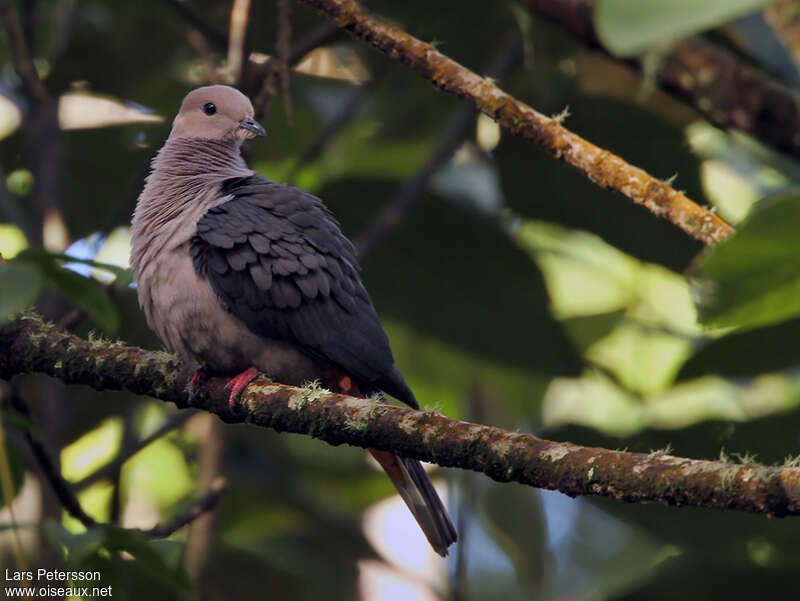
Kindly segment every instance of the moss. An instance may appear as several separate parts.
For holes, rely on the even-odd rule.
[[[367,430],[369,423],[367,419],[359,418],[354,419],[349,419],[345,420],[345,429],[354,432],[362,433]]]
[[[302,388],[300,394],[292,396],[289,400],[288,404],[291,409],[296,410],[300,410],[309,403],[312,403],[332,394],[330,391],[321,386],[319,379],[305,384]]]

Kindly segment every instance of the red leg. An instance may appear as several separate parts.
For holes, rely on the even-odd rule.
[[[199,389],[204,383],[207,376],[207,372],[205,367],[201,366],[194,371],[188,385],[188,391],[190,399],[194,399]]]
[[[225,387],[225,390],[229,391],[229,407],[233,410],[243,392],[254,378],[259,374],[258,370],[254,367],[250,367],[230,380]]]

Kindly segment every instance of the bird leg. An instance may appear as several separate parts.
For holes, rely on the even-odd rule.
[[[200,387],[205,383],[208,374],[205,366],[199,366],[193,373],[188,384],[187,388],[189,396],[189,402],[194,405],[194,401],[198,393]]]
[[[259,373],[257,369],[251,366],[251,367],[231,379],[225,387],[225,390],[229,392],[229,406],[232,411],[238,402],[241,395],[250,383]]]

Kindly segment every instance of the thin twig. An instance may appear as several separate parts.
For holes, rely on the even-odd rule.
[[[25,428],[24,435],[45,477],[63,508],[74,518],[86,527],[89,528],[95,524],[95,520],[84,511],[72,487],[63,477],[60,470],[38,435],[34,434],[32,428]],[[21,396],[12,393],[10,401],[15,410],[29,422],[32,418],[29,408]]]
[[[166,538],[178,530],[189,524],[205,513],[213,509],[219,501],[227,486],[227,481],[222,477],[218,477],[211,485],[210,489],[203,497],[196,501],[184,512],[178,515],[166,522],[155,526],[144,531],[145,534],[155,538]]]
[[[200,439],[201,445],[196,461],[198,473],[198,487],[202,490],[212,489],[215,482],[223,475],[225,446],[221,424],[211,414],[201,413],[193,423],[189,434]],[[213,544],[216,516],[212,513],[208,513],[193,522],[188,531],[183,556],[183,563],[187,572],[199,589],[203,589],[203,581],[208,574],[206,567]]]
[[[382,71],[372,77],[369,82],[356,88],[344,103],[341,109],[331,120],[319,136],[303,153],[286,176],[286,181],[292,183],[300,170],[306,165],[317,159],[334,140],[344,127],[357,115],[364,104],[380,84],[386,72]]]
[[[289,72],[289,59],[291,39],[291,17],[289,0],[278,0],[277,5],[278,12],[277,19],[276,55],[279,77],[279,82],[284,103],[284,109],[289,125],[292,125],[292,113],[290,83]]]
[[[230,16],[230,28],[227,61],[227,69],[230,83],[234,84],[238,82],[243,71],[243,66],[246,59],[244,49],[250,9],[250,0],[234,0]]]
[[[30,428],[26,428],[24,435],[46,478],[64,509],[88,529],[99,523],[84,511],[70,483],[65,480],[56,464],[52,459],[44,444]],[[190,508],[166,522],[145,530],[144,533],[154,538],[165,538],[214,507],[227,486],[225,479],[221,477],[214,480],[211,484],[208,491],[202,498],[191,504]],[[11,395],[11,404],[27,421],[31,422],[31,415],[27,405],[19,395]]]
[[[464,140],[470,128],[474,125],[478,110],[468,105],[461,105],[453,114],[438,137],[439,143],[418,172],[400,186],[355,241],[359,256],[362,260],[370,254],[381,241],[385,240],[389,233],[403,223],[409,213],[423,196],[432,177],[442,168],[447,165]],[[488,69],[489,77],[498,82],[506,78],[513,67],[522,58],[522,44],[516,38],[505,46],[493,60]]]
[[[112,494],[110,502],[109,517],[109,522],[113,524],[119,524],[121,515],[122,505],[122,491],[121,480],[123,463],[121,462],[116,464],[110,476],[112,488]],[[122,416],[122,437],[117,455],[124,449],[130,448],[136,441],[135,422],[135,415],[138,404],[132,403],[125,410]]]
[[[31,314],[26,314],[0,327],[0,377],[7,379],[17,374],[36,372],[49,374],[68,384],[87,384],[99,390],[126,390],[175,403],[179,407],[207,410],[229,423],[245,422],[278,431],[312,435],[333,445],[345,444],[388,451],[439,465],[479,471],[501,482],[514,481],[540,488],[557,490],[569,495],[599,495],[629,502],[657,501],[669,505],[717,508],[780,517],[800,514],[800,468],[689,459],[661,453],[633,453],[545,440],[532,435],[451,419],[434,412],[425,412],[380,402],[337,394],[311,387],[300,388],[277,384],[260,375],[248,386],[236,407],[229,406],[225,378],[211,378],[196,396],[187,392],[192,370],[170,355],[112,343],[84,340],[60,330]]]
[[[268,111],[275,88],[276,70],[278,66],[276,57],[272,57],[254,69],[250,76],[250,80],[256,83],[251,85],[253,92],[248,95],[254,99],[255,115],[257,119],[261,119]],[[334,40],[340,35],[340,31],[336,26],[329,23],[324,23],[297,40],[292,46],[288,54],[288,67],[293,67],[313,50]]]
[[[207,20],[195,6],[188,0],[162,0],[168,5],[178,12],[190,25],[199,31],[211,42],[220,49],[225,49],[228,45],[228,35],[226,31]]]
[[[26,43],[21,26],[10,0],[0,0],[0,15],[8,38],[15,70],[22,81],[28,95],[39,104],[43,105],[49,103],[49,96],[40,78],[32,57],[31,50]]]
[[[441,89],[468,101],[512,133],[530,139],[557,158],[575,167],[598,186],[620,192],[636,203],[644,206],[656,215],[667,219],[693,237],[707,244],[714,244],[732,235],[733,228],[714,213],[696,204],[685,195],[645,171],[626,162],[621,157],[591,143],[565,128],[557,119],[547,117],[498,88],[493,82],[476,74],[439,52],[430,44],[418,40],[405,31],[372,15],[353,0],[302,0],[317,9],[347,31],[409,67]]]
[[[139,441],[132,441],[129,447],[122,446],[117,456],[110,462],[102,466],[95,471],[74,483],[73,487],[77,490],[81,490],[99,481],[110,478],[120,469],[123,464],[149,445],[183,425],[189,419],[196,414],[190,411],[177,413],[169,417],[152,433]]]

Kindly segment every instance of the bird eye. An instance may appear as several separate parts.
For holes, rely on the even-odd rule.
[[[209,116],[210,116],[214,115],[217,111],[217,109],[216,105],[212,102],[208,102],[203,105],[202,109],[205,114]]]

